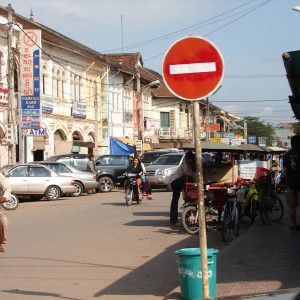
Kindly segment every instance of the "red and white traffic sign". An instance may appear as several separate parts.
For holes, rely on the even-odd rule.
[[[181,39],[172,44],[166,53],[163,62],[162,72],[164,81],[171,92],[182,99],[191,100],[197,100],[202,99],[212,94],[220,85],[224,75],[224,64],[222,55],[215,45],[211,42],[201,37],[194,36],[190,36]]]

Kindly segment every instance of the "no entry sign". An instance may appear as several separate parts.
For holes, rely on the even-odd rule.
[[[224,65],[222,55],[214,44],[204,38],[195,36],[188,36],[177,41],[169,48],[164,57],[162,70],[164,81],[171,92],[182,99],[193,100],[203,99],[213,93],[220,86],[224,73]]]

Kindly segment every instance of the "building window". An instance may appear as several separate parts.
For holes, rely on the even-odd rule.
[[[166,128],[170,127],[170,123],[169,112],[160,112],[160,125],[162,128]]]

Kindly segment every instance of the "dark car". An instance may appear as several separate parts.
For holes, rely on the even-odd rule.
[[[129,167],[129,155],[102,155],[95,160],[95,169],[97,173],[97,179],[99,184],[97,189],[101,192],[108,192],[112,190],[114,186],[124,186],[125,178],[119,178]]]

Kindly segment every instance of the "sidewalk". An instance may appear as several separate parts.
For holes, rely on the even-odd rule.
[[[217,260],[217,299],[284,299],[296,299],[295,297],[300,291],[300,232],[289,229],[290,223],[287,211],[285,193],[281,196],[285,206],[284,217],[280,222],[264,224],[258,219],[253,225],[245,224],[241,226],[245,229],[240,236],[236,238],[220,250]],[[208,248],[218,248],[214,242],[214,238],[209,239],[210,232],[208,235]],[[257,298],[255,296],[260,294],[266,294]],[[274,296],[278,293],[285,293],[280,295]],[[273,293],[270,297],[267,295]]]

